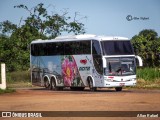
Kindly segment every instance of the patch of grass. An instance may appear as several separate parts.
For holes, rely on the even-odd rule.
[[[11,88],[23,88],[32,87],[32,86],[31,82],[27,82],[21,81],[19,82],[9,83],[7,86]]]
[[[144,89],[160,89],[160,80],[148,81],[147,81],[143,79],[138,79],[137,81],[137,85],[133,87],[129,87],[129,88],[133,88]]]
[[[16,72],[7,73],[7,83],[11,83],[20,82],[31,82],[30,76],[30,72],[28,71],[14,71]]]
[[[7,86],[11,88],[18,88],[31,87],[32,86],[30,76],[30,72],[28,71],[14,71],[16,72],[7,73]]]
[[[148,89],[147,88],[151,89],[153,88],[160,89],[160,69],[158,68],[150,68],[146,67],[148,68],[138,68],[137,71],[137,85],[133,88],[144,88]]]
[[[11,88],[7,88],[4,90],[0,89],[0,94],[7,93],[11,93],[16,91],[16,90]]]
[[[160,80],[160,68],[150,68],[146,67],[148,68],[138,68],[137,71],[137,78],[141,80],[144,79],[142,80],[149,81],[154,81],[152,82],[159,80]]]

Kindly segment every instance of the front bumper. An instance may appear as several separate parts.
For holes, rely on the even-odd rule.
[[[115,82],[111,82],[105,81],[104,86],[105,87],[120,87],[131,86],[135,86],[137,82],[136,81],[136,80],[132,81],[127,81]]]

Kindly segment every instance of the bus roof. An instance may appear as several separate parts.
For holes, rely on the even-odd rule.
[[[34,43],[40,43],[51,42],[66,41],[75,41],[78,40],[76,41],[83,40],[91,40],[92,39],[100,41],[105,41],[109,40],[107,41],[113,40],[117,40],[115,41],[120,40],[129,40],[129,39],[125,37],[113,36],[97,36],[93,34],[83,34],[79,35],[75,35],[63,36],[56,37],[55,39],[52,39],[48,40],[50,39],[46,40],[38,39],[34,41],[31,42]]]

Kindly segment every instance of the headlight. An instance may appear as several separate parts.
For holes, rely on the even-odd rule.
[[[132,79],[129,80],[131,81],[136,81],[136,78],[132,78]]]

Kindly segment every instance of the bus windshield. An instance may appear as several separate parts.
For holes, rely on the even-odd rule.
[[[112,76],[121,76],[130,75],[134,75],[136,74],[136,70],[135,59],[130,57],[131,58],[109,58],[105,59],[107,60],[107,66],[104,71],[105,73],[105,75]]]
[[[102,41],[101,43],[102,47],[103,55],[133,55],[134,53],[132,46],[130,41],[122,40],[120,41]]]

